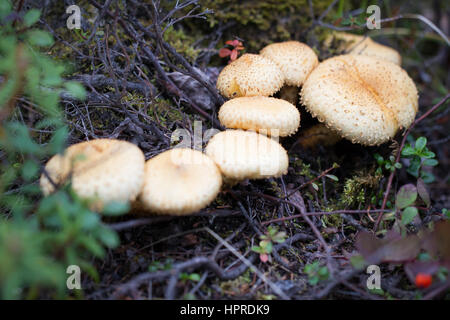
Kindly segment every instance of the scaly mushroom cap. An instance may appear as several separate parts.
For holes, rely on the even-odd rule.
[[[297,130],[300,124],[300,114],[297,108],[293,105],[285,100],[268,97],[259,96],[255,97],[242,97],[229,100],[221,106],[218,116],[221,124],[228,128],[251,130],[263,133],[268,135],[283,136],[288,136],[294,134]]]
[[[119,202],[133,201],[139,193],[143,183],[145,157],[142,151],[135,145],[126,141],[122,141],[113,139],[97,139],[83,142],[68,147],[63,155],[56,155],[51,158],[46,165],[45,169],[54,183],[59,184],[64,183],[71,173],[72,188],[80,197],[87,198],[97,198],[101,203],[95,204],[96,208],[101,208],[102,204],[114,201]],[[45,196],[54,191],[54,187],[43,173],[40,179],[40,186]]]
[[[145,171],[144,184],[139,199],[145,209],[157,214],[186,215],[197,211],[205,207],[213,201],[220,190],[222,183],[222,177],[220,172],[214,161],[202,153],[195,150],[183,148],[176,148],[164,152],[147,161],[145,165]]]
[[[312,115],[332,129],[336,130],[339,134],[355,143],[366,145],[377,145],[385,142],[394,136],[399,127],[408,127],[413,121],[418,109],[418,94],[414,83],[403,69],[392,63],[372,57],[353,55],[342,55],[325,60],[312,72],[303,86],[301,93],[301,101]]]
[[[401,55],[394,49],[384,45],[378,43],[372,40],[371,38],[353,34],[347,33],[337,32],[331,36],[343,42],[338,49],[347,51],[346,53],[353,55],[362,55],[375,57],[384,60],[389,61],[398,65],[401,65]]]
[[[260,55],[273,61],[281,70],[284,76],[284,80],[286,85],[294,86],[298,87],[302,85],[310,73],[318,64],[318,58],[315,52],[306,44],[296,41],[288,41],[286,42],[274,43],[266,46],[260,51]]]
[[[237,180],[252,179],[262,179],[270,177],[278,177],[287,173],[288,165],[288,156],[286,150],[277,142],[265,136],[252,131],[232,130],[227,130],[214,135],[208,143],[206,150],[206,154],[216,162],[225,178]]]
[[[281,72],[274,62],[259,55],[253,54],[245,54],[228,65],[223,69],[219,75],[217,82],[217,87],[221,94],[228,98],[232,98],[244,96],[268,96],[272,95],[280,89],[283,84],[283,77]]]

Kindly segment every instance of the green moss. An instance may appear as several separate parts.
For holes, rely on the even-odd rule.
[[[177,121],[182,121],[183,119],[182,110],[173,107],[170,100],[157,98],[148,110],[148,115],[152,117],[155,121],[166,127]]]
[[[351,178],[345,180],[344,187],[341,199],[341,203],[344,207],[348,207],[357,204],[365,204],[367,198],[370,200],[373,195],[373,191],[377,188],[381,177],[379,175],[365,174],[361,172]]]
[[[186,34],[181,28],[177,30],[171,26],[166,31],[164,34],[164,40],[174,47],[178,53],[182,54],[186,58],[192,62],[196,59],[198,55],[200,50],[194,48],[194,44],[197,37],[190,34]]]
[[[330,215],[323,215],[321,219],[323,227],[335,227],[337,228],[341,226],[344,220],[343,219],[340,214],[334,214]]]
[[[311,179],[315,177],[315,176],[311,171],[310,167],[311,165],[304,162],[302,159],[296,158],[293,163],[293,166],[295,170],[295,174],[303,176],[309,179]]]
[[[259,51],[263,46],[273,42],[290,40],[304,36],[304,32],[311,26],[311,19],[309,11],[309,5],[307,0],[271,0],[267,1],[253,0],[242,1],[220,0],[204,0],[200,2],[204,8],[208,8],[214,10],[214,14],[208,16],[208,20],[210,27],[216,26],[220,23],[234,22],[233,27],[225,31],[223,39],[225,41],[236,36],[240,37],[245,41],[244,44],[248,51],[253,52]],[[330,4],[331,0],[314,1],[314,9],[316,13],[323,12]]]

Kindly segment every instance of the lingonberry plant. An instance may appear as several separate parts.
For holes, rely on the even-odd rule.
[[[309,280],[309,284],[313,286],[317,284],[321,281],[327,280],[330,276],[328,268],[325,266],[320,266],[320,261],[316,261],[312,263],[305,266],[304,271],[308,276]]]
[[[434,182],[435,178],[431,172],[424,170],[423,171],[424,167],[436,166],[439,162],[435,158],[435,153],[429,150],[426,145],[427,143],[427,137],[419,137],[415,142],[413,141],[405,145],[405,146],[402,150],[402,156],[407,159],[409,159],[409,163],[406,168],[406,171],[411,175],[417,178],[420,177],[425,183],[429,183]]]
[[[5,79],[0,86],[0,147],[2,159],[0,166],[0,207],[2,211],[0,218],[0,298],[32,298],[43,289],[46,293],[46,297],[63,297],[69,294],[66,287],[66,268],[70,265],[78,265],[82,271],[98,279],[97,272],[91,263],[93,257],[104,257],[106,247],[113,247],[119,244],[118,236],[102,222],[99,215],[89,209],[89,201],[80,199],[70,188],[70,184],[63,186],[47,198],[43,198],[37,182],[43,160],[64,150],[69,131],[59,107],[59,96],[64,94],[76,99],[83,99],[86,91],[78,82],[63,81],[64,65],[57,63],[44,53],[54,42],[53,37],[45,31],[35,27],[40,17],[40,11],[35,9],[30,10],[23,15],[15,15],[9,1],[0,1],[0,78]],[[105,209],[104,214],[119,214],[127,208],[113,205]],[[33,109],[33,116],[28,118],[26,110],[18,110],[22,105],[19,100]],[[36,140],[38,130],[47,133],[43,141]]]
[[[220,49],[219,52],[219,56],[222,58],[229,57],[229,59],[228,63],[230,63],[237,59],[240,53],[240,51],[244,50],[244,47],[241,41],[240,41],[236,39],[234,40],[229,40],[225,42],[226,46]]]
[[[260,261],[265,262],[271,260],[270,254],[272,253],[273,247],[273,243],[284,243],[286,236],[286,232],[279,232],[277,227],[269,226],[266,234],[260,236],[261,241],[259,242],[259,246],[253,246],[251,250],[260,254]]]

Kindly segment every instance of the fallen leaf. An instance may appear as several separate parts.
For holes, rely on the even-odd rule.
[[[385,262],[404,262],[412,260],[420,253],[420,239],[416,235],[412,235],[405,237],[401,237],[401,235],[396,232],[391,230],[386,235],[383,239],[376,238],[372,233],[366,232],[360,232],[357,236],[355,244],[358,251],[364,258],[367,262],[375,264]]]
[[[446,220],[446,221],[435,222],[434,230],[428,231],[423,244],[423,248],[437,259],[446,260],[450,260],[450,221]]]
[[[417,190],[420,197],[424,202],[427,206],[427,207],[431,205],[430,197],[425,184],[421,178],[418,178],[417,183]]]
[[[231,50],[227,48],[223,48],[219,50],[219,56],[222,58],[229,56],[231,54]]]
[[[396,196],[396,199],[395,204],[398,209],[402,209],[407,207],[413,204],[415,201],[417,197],[417,191],[416,187],[412,184],[408,184],[401,187]]]

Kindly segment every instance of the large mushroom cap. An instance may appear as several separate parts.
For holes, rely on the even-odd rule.
[[[296,132],[300,124],[300,114],[297,108],[290,103],[284,100],[275,98],[258,96],[259,97],[242,97],[229,100],[221,106],[218,116],[221,124],[228,128],[239,129],[252,130],[270,135],[288,136]]]
[[[46,171],[54,183],[61,184],[71,175],[72,187],[78,195],[84,198],[96,198],[102,203],[113,202],[111,201],[123,202],[134,200],[140,191],[143,181],[145,157],[141,150],[133,144],[125,141],[110,139],[99,139],[71,145],[73,146],[68,147],[63,155],[56,155],[49,160],[45,167]],[[47,195],[54,191],[54,187],[44,174],[40,177],[40,185],[44,194]]]
[[[228,65],[223,69],[219,75],[217,82],[217,87],[221,94],[228,98],[232,98],[244,96],[268,96],[272,95],[280,89],[283,84],[283,77],[281,72],[274,62],[259,55],[253,54],[245,54]]]
[[[273,61],[281,70],[284,76],[285,85],[296,86],[301,86],[304,82],[310,73],[318,64],[318,58],[315,52],[306,44],[296,41],[285,41],[287,42],[274,43],[266,46],[260,51],[260,55]]]
[[[252,131],[231,130],[227,130],[217,134],[211,138],[206,148],[206,154],[212,158],[219,167],[222,173],[226,178],[235,180],[268,178],[272,176],[277,177],[287,173],[288,165],[288,156],[286,150],[277,142],[265,136]]]
[[[332,37],[334,37],[338,40],[342,42],[339,47],[340,50],[346,51],[346,53],[353,55],[362,55],[374,57],[394,63],[401,66],[401,55],[394,49],[384,45],[378,43],[372,40],[371,38],[353,34],[340,32],[335,32]]]
[[[311,114],[349,140],[366,145],[377,145],[385,142],[394,136],[399,127],[408,127],[413,121],[418,109],[418,94],[414,83],[404,70],[395,64],[368,56],[348,55],[341,55],[324,61],[310,74],[301,91],[301,100]]]
[[[197,211],[205,207],[214,200],[220,190],[222,182],[222,176],[217,166],[209,157],[198,151],[190,149],[180,148],[176,148],[162,153],[147,161],[145,165],[145,171],[144,184],[139,199],[145,209],[158,214],[186,215]]]

